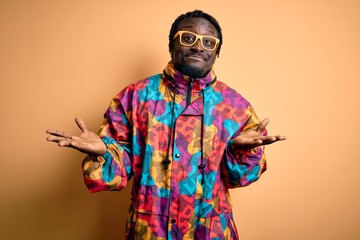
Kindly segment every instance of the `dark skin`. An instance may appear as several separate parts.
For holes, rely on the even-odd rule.
[[[99,156],[103,155],[107,150],[106,146],[98,135],[87,128],[83,120],[77,117],[75,121],[82,133],[78,136],[72,136],[74,135],[62,131],[54,130],[47,130],[46,133],[50,135],[47,138],[48,141],[57,143],[61,147],[70,147],[84,153]],[[182,66],[185,65],[196,69],[201,72],[201,76],[205,76],[211,69],[215,61],[217,55],[216,50],[210,51],[203,49],[199,41],[199,40],[191,47],[182,46],[177,38],[171,52],[172,62],[175,68],[181,72]],[[239,149],[248,150],[263,145],[267,145],[279,141],[285,140],[287,138],[281,135],[269,136],[263,136],[263,132],[270,120],[267,118],[260,122],[256,129],[246,131],[234,139],[234,146]],[[181,21],[177,30],[184,30],[193,32],[197,34],[214,36],[218,38],[218,33],[215,27],[208,21],[202,18],[188,18]]]
[[[187,65],[198,69],[202,72],[201,77],[204,77],[211,69],[215,62],[217,54],[216,49],[213,51],[208,51],[203,48],[199,40],[191,47],[184,46],[180,44],[179,38],[176,38],[175,41],[171,56],[172,56],[172,62],[175,68],[181,72],[182,66]],[[177,31],[181,30],[190,31],[196,33],[196,34],[213,36],[218,38],[218,34],[216,29],[210,22],[205,19],[201,18],[187,18],[180,22]]]

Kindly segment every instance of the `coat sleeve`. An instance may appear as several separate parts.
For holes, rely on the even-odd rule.
[[[101,156],[94,156],[88,155],[83,161],[82,167],[84,180],[85,184],[91,193],[106,190],[120,190],[124,188],[132,176],[132,169],[131,165],[132,161],[131,145],[132,133],[132,126],[129,120],[131,117],[131,110],[132,90],[131,86],[122,91],[115,97],[113,98],[109,107],[104,114],[104,120],[98,132],[98,134],[107,147],[107,152]]]
[[[224,158],[222,162],[222,173],[225,177],[223,178],[228,188],[233,188],[246,186],[254,182],[259,179],[260,175],[266,170],[266,159],[264,151],[265,146],[260,146],[252,149],[246,150],[239,150],[234,147],[234,139],[241,134],[241,133],[250,129],[256,129],[261,120],[258,117],[250,105],[246,111],[248,117],[246,122],[244,126],[230,139],[225,150]],[[265,128],[262,135],[268,135]]]

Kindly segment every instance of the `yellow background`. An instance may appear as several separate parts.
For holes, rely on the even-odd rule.
[[[74,122],[76,116],[82,117],[91,129],[96,130],[102,121],[102,115],[113,96],[128,84],[153,74],[161,72],[170,58],[167,45],[170,26],[177,16],[190,10],[201,9],[216,17],[223,29],[224,43],[220,56],[215,65],[218,78],[237,90],[250,101],[261,118],[268,117],[272,120],[268,128],[270,134],[285,134],[289,140],[267,147],[268,170],[259,181],[249,187],[232,190],[235,218],[242,240],[360,240],[359,183],[360,179],[359,135],[360,97],[360,2],[356,0],[304,0],[300,1],[274,0],[222,0],[169,0],[143,1],[27,0],[2,1],[0,3],[0,107],[1,112],[0,191],[0,227],[1,239],[74,239],[79,240],[122,239],[130,190],[129,186],[123,192],[106,192],[90,194],[83,184],[81,170],[82,154],[70,149],[62,149],[46,141],[45,129],[55,128],[75,134],[79,132]]]

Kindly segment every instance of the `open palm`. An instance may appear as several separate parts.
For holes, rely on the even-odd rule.
[[[245,150],[254,148],[255,147],[262,145],[266,145],[271,144],[278,141],[286,140],[286,137],[281,135],[271,136],[264,136],[262,133],[270,121],[267,117],[266,119],[262,120],[258,126],[255,130],[251,129],[244,132],[240,135],[234,139],[234,144],[236,148]]]
[[[107,150],[106,146],[101,139],[97,134],[87,129],[86,125],[81,118],[77,117],[75,120],[77,124],[81,131],[81,134],[78,136],[74,136],[68,133],[62,131],[54,130],[48,130],[45,132],[51,135],[47,137],[47,140],[51,142],[56,142],[61,147],[70,147],[78,150],[84,153],[89,154],[99,155],[103,155]]]

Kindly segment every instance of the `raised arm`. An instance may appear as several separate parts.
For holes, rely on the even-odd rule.
[[[246,186],[258,180],[260,176],[267,168],[266,157],[264,151],[266,145],[287,139],[283,135],[268,136],[266,127],[271,120],[267,119],[260,121],[252,107],[247,110],[248,118],[243,128],[239,134],[229,141],[225,156],[223,163],[223,172],[226,185],[230,188],[241,187]]]

